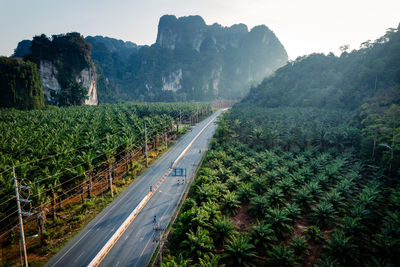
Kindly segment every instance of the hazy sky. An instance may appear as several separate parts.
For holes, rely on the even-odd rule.
[[[291,59],[315,52],[338,52],[338,47],[345,44],[350,44],[351,49],[358,48],[363,41],[376,39],[384,34],[387,28],[397,27],[400,22],[400,0],[139,0],[0,0],[0,55],[11,55],[18,42],[24,39],[31,39],[35,35],[43,33],[47,35],[76,31],[84,35],[101,35],[134,42],[138,44],[151,44],[155,42],[159,17],[165,14],[173,14],[177,16],[194,15],[199,15],[203,17],[207,24],[219,23],[226,27],[238,23],[245,23],[250,28],[256,25],[265,24],[275,33],[285,47]]]

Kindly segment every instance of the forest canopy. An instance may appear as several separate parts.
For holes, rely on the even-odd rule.
[[[36,65],[31,62],[23,62],[22,60],[4,57],[0,57],[0,100],[0,107],[15,107],[21,109],[27,109],[42,108],[44,105],[44,101],[42,85],[40,79],[40,74]]]
[[[360,49],[349,53],[345,51],[338,57],[331,53],[327,55],[316,54],[300,57],[277,70],[273,76],[265,79],[260,85],[251,89],[251,93],[247,96],[244,102],[250,102],[267,107],[290,106],[306,107],[306,106],[335,108],[356,109],[371,99],[386,98],[386,106],[393,104],[400,104],[400,38],[399,25],[397,29],[389,29],[386,34],[374,42],[368,41],[363,43]],[[387,95],[392,95],[391,100],[387,99]]]

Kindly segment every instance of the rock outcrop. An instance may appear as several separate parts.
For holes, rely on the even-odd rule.
[[[15,50],[14,57],[21,57],[26,61],[30,61],[36,63],[40,72],[40,78],[43,88],[44,98],[48,104],[57,105],[98,105],[97,86],[97,81],[98,77],[104,78],[97,74],[95,65],[90,56],[91,52],[91,45],[77,32],[65,33],[67,34],[54,35],[50,38],[43,34],[39,36],[35,36],[32,41],[28,40],[21,41]],[[84,97],[87,89],[87,99]]]
[[[88,89],[88,99],[85,100],[85,104],[88,105],[97,105],[98,103],[97,91],[96,84],[96,73],[94,69],[88,67],[83,69],[75,79],[76,82],[79,83]]]
[[[236,99],[243,97],[249,90],[250,86],[259,82],[266,76],[270,75],[278,68],[286,64],[288,57],[284,48],[273,32],[267,27],[263,25],[257,26],[249,30],[245,24],[237,24],[230,27],[224,27],[218,24],[207,25],[203,19],[199,16],[176,17],[172,15],[165,15],[160,18],[156,42],[150,46],[137,46],[131,43],[104,37],[85,37],[92,45],[92,58],[103,68],[105,77],[110,81],[109,86],[117,98],[123,97],[124,100],[135,100],[160,101],[171,100],[189,101],[193,100]]]
[[[43,93],[45,98],[48,103],[56,103],[56,99],[55,96],[61,91],[61,87],[56,77],[58,72],[57,71],[54,65],[51,61],[45,60],[41,60],[39,68],[40,72],[40,76],[43,88]]]
[[[56,96],[60,93],[62,89],[58,80],[57,77],[58,72],[55,66],[51,61],[45,60],[40,60],[40,75],[43,88],[43,93],[48,103],[50,103],[58,105],[57,98]],[[89,67],[83,69],[80,73],[73,78],[74,81],[80,84],[88,90],[88,99],[84,100],[86,105],[97,105],[98,103],[96,84],[96,75],[94,69]]]

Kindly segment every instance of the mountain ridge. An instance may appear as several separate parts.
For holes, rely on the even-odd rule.
[[[235,99],[243,97],[247,92],[250,84],[260,82],[266,75],[270,75],[273,71],[287,62],[288,56],[283,46],[272,31],[264,25],[256,26],[249,31],[245,24],[235,24],[227,28],[216,23],[208,26],[200,16],[189,16],[177,18],[173,15],[163,15],[159,21],[156,42],[149,46],[137,46],[126,51],[124,55],[118,55],[115,50],[107,49],[106,37],[86,37],[87,41],[92,44],[92,58],[103,68],[105,76],[109,82],[107,90],[113,92],[113,96],[105,101],[112,101],[118,99],[146,101],[171,101],[212,100],[220,98],[229,99]],[[120,48],[125,49],[126,44],[120,42]]]

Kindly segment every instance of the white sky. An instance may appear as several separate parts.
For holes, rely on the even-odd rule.
[[[256,25],[265,24],[275,33],[285,47],[291,59],[315,52],[332,52],[337,53],[340,46],[346,44],[350,44],[351,49],[358,48],[361,43],[367,40],[374,40],[383,35],[388,27],[397,28],[400,22],[400,0],[0,0],[0,55],[10,56],[19,41],[44,33],[49,36],[55,34],[76,31],[84,35],[101,35],[134,42],[138,44],[151,44],[155,42],[157,31],[158,19],[165,14],[172,14],[177,16],[196,15],[202,16],[207,24],[219,23],[226,27],[238,23],[244,23],[250,28]]]

